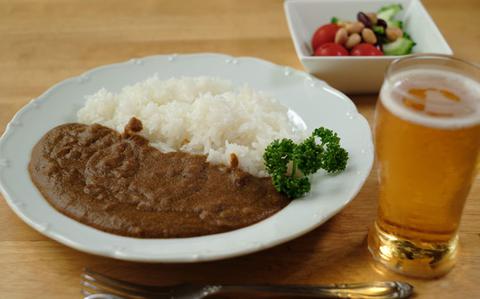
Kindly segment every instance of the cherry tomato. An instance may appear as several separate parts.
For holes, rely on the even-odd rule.
[[[347,50],[341,45],[331,42],[323,44],[316,49],[314,55],[317,56],[348,56],[349,54]]]
[[[383,52],[371,44],[366,43],[362,43],[357,45],[351,50],[350,54],[353,56],[380,56],[384,55]]]
[[[336,32],[341,27],[336,24],[331,23],[333,24],[327,24],[320,27],[316,30],[312,38],[311,45],[312,43],[312,48],[314,51],[321,45],[330,42],[334,42]]]

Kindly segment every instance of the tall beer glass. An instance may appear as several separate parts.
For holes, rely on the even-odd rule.
[[[378,166],[379,188],[379,202],[378,217],[369,233],[368,246],[374,258],[390,269],[406,275],[429,278],[444,275],[454,266],[458,237],[457,233],[464,204],[478,167],[480,146],[480,70],[477,66],[449,56],[437,55],[416,55],[396,60],[389,68],[377,103],[375,125],[375,143]]]

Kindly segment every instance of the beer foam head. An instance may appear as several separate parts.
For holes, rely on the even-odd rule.
[[[430,127],[455,129],[480,124],[480,82],[460,73],[443,69],[409,69],[392,74],[385,82],[380,93],[380,100],[387,109],[398,117],[411,122]]]

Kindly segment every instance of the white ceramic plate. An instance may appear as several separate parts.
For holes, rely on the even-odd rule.
[[[357,111],[353,103],[343,94],[305,73],[258,59],[245,57],[237,58],[216,54],[153,56],[96,68],[80,76],[60,82],[20,110],[9,124],[0,141],[0,188],[7,202],[16,214],[32,227],[45,235],[66,245],[85,252],[126,260],[152,262],[192,262],[221,259],[249,253],[274,246],[299,236],[315,228],[337,213],[356,195],[370,172],[373,159],[373,151],[370,129],[367,122]],[[196,76],[201,75],[218,76],[232,80],[236,84],[247,83],[254,88],[271,94],[301,117],[309,130],[323,125],[339,132],[343,146],[349,151],[350,159],[346,171],[334,176],[323,173],[313,176],[312,192],[304,198],[293,201],[285,208],[270,218],[248,227],[225,233],[198,237],[178,239],[139,239],[114,235],[97,230],[68,218],[51,207],[31,182],[27,168],[32,147],[46,132],[59,124],[76,121],[76,112],[85,102],[84,96],[93,93],[103,87],[116,92],[122,87],[145,79],[157,72],[160,79],[166,79],[175,76]]]

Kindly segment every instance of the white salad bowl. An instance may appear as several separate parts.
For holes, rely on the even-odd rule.
[[[369,174],[373,161],[373,149],[369,125],[348,97],[308,74],[255,58],[241,57],[237,58],[218,54],[194,54],[190,55],[165,55],[142,58],[96,68],[79,76],[62,81],[22,108],[13,118],[0,140],[0,189],[7,203],[18,216],[39,232],[70,247],[94,254],[126,260],[149,262],[192,262],[221,259],[249,253],[274,246],[297,237],[319,226],[342,209],[358,192]],[[348,169],[336,175],[318,173],[312,176],[312,190],[307,196],[293,201],[278,213],[254,225],[224,233],[188,238],[158,239],[143,239],[120,236],[104,232],[76,221],[62,214],[49,205],[31,181],[27,167],[29,162],[32,148],[46,132],[60,124],[77,121],[76,112],[85,104],[85,95],[91,94],[103,87],[117,93],[123,86],[147,79],[156,73],[162,79],[183,76],[216,76],[230,80],[235,84],[249,84],[252,88],[268,93],[299,116],[309,131],[322,125],[339,133],[342,145],[349,153]]]
[[[378,92],[382,83],[386,69],[393,60],[402,56],[312,56],[311,39],[317,28],[330,22],[332,17],[336,17],[342,20],[356,20],[356,16],[359,11],[368,12],[374,12],[383,6],[398,3],[403,6],[403,10],[398,14],[397,18],[403,21],[405,31],[409,33],[416,43],[412,53],[434,53],[451,55],[452,51],[432,19],[420,1],[416,0],[287,0],[284,5],[287,21],[297,55],[307,72],[311,73],[345,93],[374,93]]]

